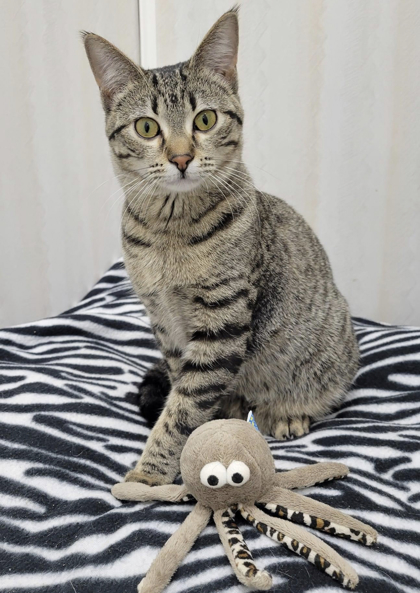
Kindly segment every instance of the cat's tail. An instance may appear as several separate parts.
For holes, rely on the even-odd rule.
[[[149,425],[153,426],[156,422],[164,406],[171,387],[166,360],[162,359],[147,371],[139,388],[139,406],[141,415],[145,418]]]

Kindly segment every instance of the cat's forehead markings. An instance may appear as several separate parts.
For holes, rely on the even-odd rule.
[[[189,99],[192,111],[194,111],[196,110],[197,102],[194,93],[190,91],[189,94]]]
[[[157,68],[151,71],[152,73],[152,83],[153,87],[159,90],[166,88],[175,86],[179,86],[180,78],[184,83],[187,77],[182,70],[182,66],[186,63],[179,63],[174,65]]]
[[[155,88],[159,88],[158,87],[159,82],[157,74],[154,72],[152,75],[152,83]]]
[[[153,112],[157,115],[159,115],[158,108],[158,97],[155,93],[152,97],[152,101],[151,104]]]
[[[151,97],[151,106],[157,116],[161,99],[164,106],[164,110],[177,115],[181,114],[186,115],[186,111],[190,112],[191,109],[194,113],[197,109],[197,105],[202,103],[199,98],[200,93],[197,94],[197,88],[191,88],[197,85],[191,85],[190,82],[194,82],[186,71],[186,61],[172,66],[167,66],[155,69],[151,73],[152,90],[156,92],[156,98]],[[207,108],[207,104],[202,104],[201,109]]]
[[[160,99],[165,106],[167,112],[177,112],[179,113],[184,111],[185,93],[184,83],[180,77],[179,68],[172,67],[162,68],[152,72],[152,85],[156,95],[153,92],[151,99],[151,105],[155,114],[158,115]]]

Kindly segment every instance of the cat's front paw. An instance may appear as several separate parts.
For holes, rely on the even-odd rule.
[[[138,482],[143,483],[150,486],[155,486],[162,485],[168,483],[168,480],[165,480],[165,476],[157,474],[144,473],[142,470],[134,469],[129,471],[126,475],[124,479],[125,482]]]
[[[275,425],[272,434],[277,440],[289,440],[301,437],[309,433],[310,421],[309,416],[303,416],[287,419],[280,419]]]

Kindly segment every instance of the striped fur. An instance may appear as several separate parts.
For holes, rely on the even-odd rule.
[[[126,194],[122,223],[123,258],[135,290],[146,306],[155,336],[167,364],[153,373],[157,401],[153,410],[150,374],[141,390],[141,409],[153,422],[163,408],[140,461],[126,479],[145,481],[154,484],[172,482],[179,469],[178,459],[186,439],[193,429],[215,416],[242,417],[252,408],[261,431],[282,440],[301,436],[308,432],[310,420],[320,419],[341,403],[358,367],[358,351],[347,304],[335,285],[326,252],[302,217],[282,200],[256,190],[241,158],[243,113],[237,89],[236,64],[238,37],[237,13],[234,9],[221,17],[188,62],[148,71],[140,69],[107,41],[93,34],[85,34],[85,46],[101,93],[106,115],[106,128],[113,160]],[[154,139],[142,139],[136,132],[134,122],[141,117],[151,117],[160,125],[160,132]],[[215,110],[218,119],[212,129],[202,133],[192,124],[196,115],[204,109]],[[172,159],[186,154],[190,160],[186,170],[179,170]]]

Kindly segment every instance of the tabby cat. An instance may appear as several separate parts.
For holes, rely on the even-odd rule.
[[[153,70],[143,70],[102,37],[84,32],[85,49],[101,93],[106,119],[106,130],[114,164],[125,188],[126,199],[122,220],[122,238],[125,264],[135,290],[146,307],[163,359],[147,373],[140,391],[140,408],[155,424],[139,462],[125,479],[155,484],[171,483],[178,472],[181,449],[193,429],[216,416],[245,418],[251,408],[261,431],[278,439],[296,438],[308,432],[310,420],[319,419],[340,403],[358,367],[358,350],[346,301],[335,286],[327,257],[317,238],[301,216],[280,199],[256,190],[241,159],[243,112],[239,98],[236,67],[238,46],[238,16],[236,8],[224,14],[213,26],[189,61]]]

